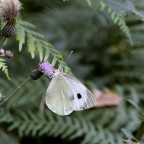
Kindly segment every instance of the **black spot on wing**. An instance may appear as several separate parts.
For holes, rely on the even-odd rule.
[[[82,97],[80,93],[78,93],[77,96],[78,99],[81,99]]]

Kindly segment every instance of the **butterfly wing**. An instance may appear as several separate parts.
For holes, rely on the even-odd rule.
[[[46,104],[50,110],[51,110],[56,113],[60,115],[66,115],[70,114],[73,110],[74,105],[73,100],[73,96],[72,91],[65,78],[65,76],[64,78],[61,74],[57,76],[55,76],[53,77],[46,92],[46,96],[45,98]]]
[[[78,80],[73,76],[65,73],[64,75],[66,79],[67,80],[70,87],[72,91],[74,98],[74,110],[78,111],[81,110],[87,109],[95,106],[96,104],[96,100],[93,94]]]

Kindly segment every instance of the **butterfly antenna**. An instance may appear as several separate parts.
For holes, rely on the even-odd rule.
[[[67,58],[66,57],[65,63],[66,63],[68,59],[69,59],[73,52],[72,50]],[[63,69],[64,68],[60,65],[58,69],[62,71]]]
[[[4,102],[5,102],[12,96],[25,84],[32,78],[30,76],[29,78],[17,87],[5,100],[4,98],[4,101],[0,103],[1,106]]]
[[[69,59],[73,52],[72,50],[69,55],[65,61],[65,63],[66,63],[68,59]]]

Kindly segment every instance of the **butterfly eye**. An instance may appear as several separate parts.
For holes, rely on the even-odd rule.
[[[80,93],[78,93],[77,96],[78,99],[81,99],[82,97]]]

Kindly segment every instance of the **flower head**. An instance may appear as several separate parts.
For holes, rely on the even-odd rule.
[[[4,18],[5,21],[10,22],[14,20],[15,20],[15,19],[19,14],[20,8],[21,10],[21,5],[22,5],[19,0],[0,0],[0,16]]]
[[[19,0],[0,0],[0,15],[4,20],[6,23],[4,27],[2,29],[2,35],[7,38],[10,37],[12,37],[14,35],[15,31],[16,19],[20,12],[21,6],[21,2],[20,4]]]
[[[55,70],[51,64],[47,61],[45,62],[44,62],[40,64],[39,63],[39,67],[44,74],[45,75],[50,76],[48,77],[52,76]]]

